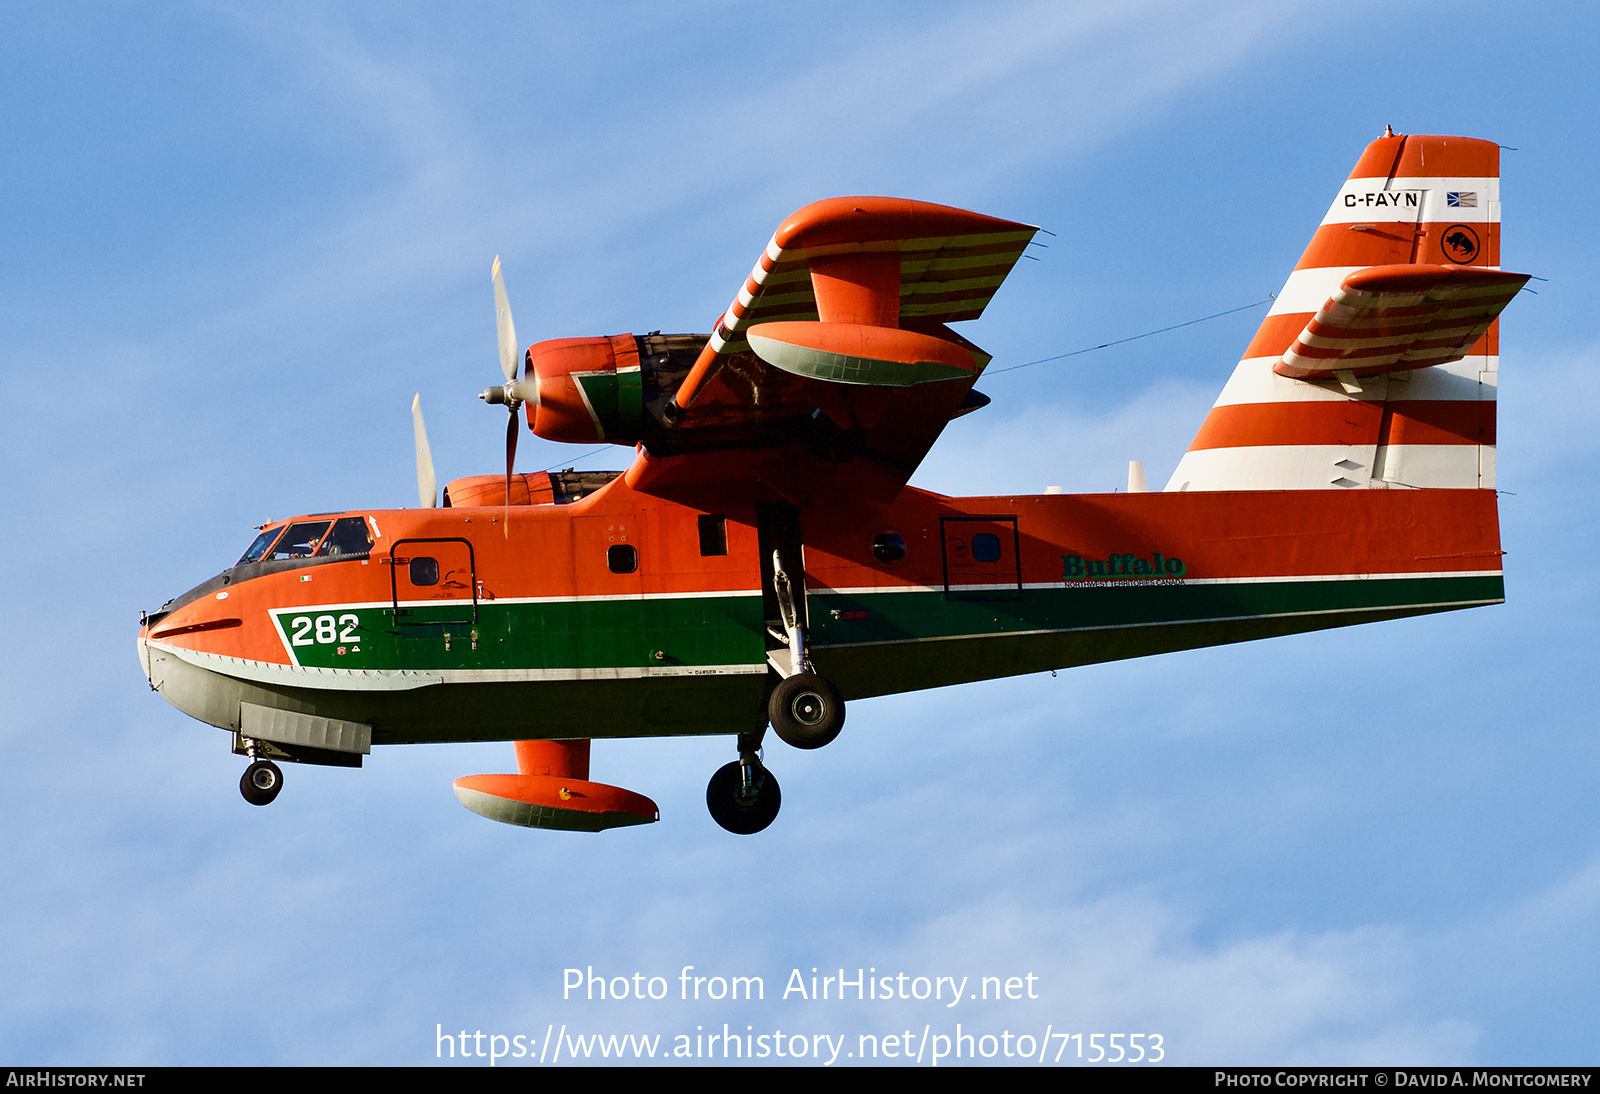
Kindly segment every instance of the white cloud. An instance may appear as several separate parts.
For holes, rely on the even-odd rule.
[[[1003,976],[1037,973],[1043,1001],[999,1008],[1014,1031],[1054,1024],[1057,1030],[1163,1033],[1170,1064],[1230,1063],[1371,1064],[1403,1060],[1422,1064],[1462,1058],[1475,1038],[1469,1024],[1445,1018],[1419,1023],[1415,1016],[1430,1009],[1418,996],[1413,949],[1399,931],[1373,927],[1306,935],[1288,932],[1243,939],[1201,941],[1169,908],[1137,891],[1125,891],[1092,903],[1048,909],[982,904],[935,919],[885,959],[892,966],[926,970],[951,966]]]
[[[270,47],[285,54],[333,126],[353,126],[391,151],[357,201],[328,211],[261,261],[268,280],[251,293],[247,313],[222,317],[227,324],[329,322],[328,306],[347,307],[446,275],[474,277],[482,254],[535,252],[544,286],[524,293],[548,314],[595,306],[567,299],[573,288],[597,296],[649,281],[706,251],[729,272],[692,309],[714,317],[774,225],[773,213],[839,190],[902,189],[935,200],[975,200],[1011,176],[1090,149],[1263,51],[1280,50],[1302,5],[1166,3],[1116,7],[1028,2],[1000,8],[911,10],[889,20],[848,19],[795,41],[763,41],[782,27],[737,11],[718,19],[713,47],[697,12],[643,39],[623,34],[603,63],[613,95],[591,107],[600,115],[577,128],[547,120],[536,78],[515,75],[523,42],[547,51],[590,29],[537,19],[509,24],[492,44],[446,37],[440,53],[419,57],[414,43],[394,33],[361,33],[337,13],[244,18]],[[486,65],[508,73],[502,85],[463,77]],[[713,53],[704,63],[682,63],[704,49]],[[524,113],[501,129],[507,109]]]

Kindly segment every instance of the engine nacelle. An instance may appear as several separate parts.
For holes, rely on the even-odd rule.
[[[644,415],[644,391],[638,344],[632,334],[618,336],[557,339],[533,344],[526,353],[525,374],[537,378],[538,400],[525,403],[530,427],[540,437],[556,441],[584,444],[606,442],[632,445],[640,439]]]
[[[658,426],[650,406],[670,400],[708,341],[708,334],[644,334],[547,340],[533,345],[526,351],[524,381],[535,381],[538,398],[525,401],[528,427],[539,436],[556,441],[584,444],[611,443],[633,447]]]
[[[555,471],[513,474],[510,478],[510,493],[508,498],[506,476],[493,474],[458,478],[447,484],[443,493],[443,506],[448,507],[563,504],[574,502],[602,488],[622,473],[615,471]]]

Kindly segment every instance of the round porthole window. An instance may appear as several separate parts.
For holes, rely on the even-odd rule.
[[[1002,553],[1001,542],[997,535],[990,533],[978,533],[971,538],[971,553],[974,561],[987,563],[999,561]]]
[[[906,556],[906,544],[903,535],[896,531],[887,531],[877,535],[873,540],[872,549],[874,557],[882,564],[892,564],[900,562]]]
[[[609,570],[613,573],[620,574],[627,574],[635,572],[638,567],[638,557],[636,549],[632,545],[622,544],[610,546],[607,550],[607,561]]]

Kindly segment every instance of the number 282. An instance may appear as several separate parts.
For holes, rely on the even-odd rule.
[[[360,623],[359,617],[351,612],[336,617],[328,615],[294,617],[290,621],[292,646],[308,646],[316,644],[332,644],[336,642],[358,643],[362,640],[356,630]]]

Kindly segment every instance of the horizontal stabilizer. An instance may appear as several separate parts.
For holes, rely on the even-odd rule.
[[[1463,359],[1530,276],[1486,268],[1427,264],[1374,265],[1350,274],[1311,319],[1273,368],[1278,375],[1307,380],[1327,380],[1342,372],[1363,377],[1444,364]]]

